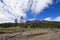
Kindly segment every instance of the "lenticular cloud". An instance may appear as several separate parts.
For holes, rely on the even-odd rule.
[[[52,0],[0,0],[0,20],[4,20],[8,21],[6,20],[11,21],[16,18],[19,19],[21,16],[26,17],[26,13],[29,9],[30,10],[34,13],[37,14],[47,7],[48,7],[48,5],[52,4]]]

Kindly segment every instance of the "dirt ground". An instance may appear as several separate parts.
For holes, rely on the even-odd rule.
[[[6,36],[6,35],[2,38],[0,38],[0,40],[60,40],[60,29],[48,29],[42,30],[43,29],[39,30],[34,30],[26,32],[23,32],[11,34]],[[1,36],[0,35],[0,37],[1,37]]]

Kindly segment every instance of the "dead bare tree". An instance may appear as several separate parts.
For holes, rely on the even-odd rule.
[[[17,19],[15,19],[15,28],[18,24]]]

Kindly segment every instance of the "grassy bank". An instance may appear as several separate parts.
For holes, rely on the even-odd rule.
[[[0,34],[7,33],[12,33],[21,32],[25,32],[33,30],[38,30],[43,29],[41,30],[47,29],[51,29],[52,30],[57,28],[29,28],[31,27],[26,28],[22,28],[19,26],[17,26],[15,27],[3,28],[0,27]]]

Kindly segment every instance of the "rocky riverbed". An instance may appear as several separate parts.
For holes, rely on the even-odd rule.
[[[0,40],[60,40],[60,29],[49,29],[41,30],[43,29],[39,30],[34,30],[26,32],[22,32],[10,34],[0,34]]]

